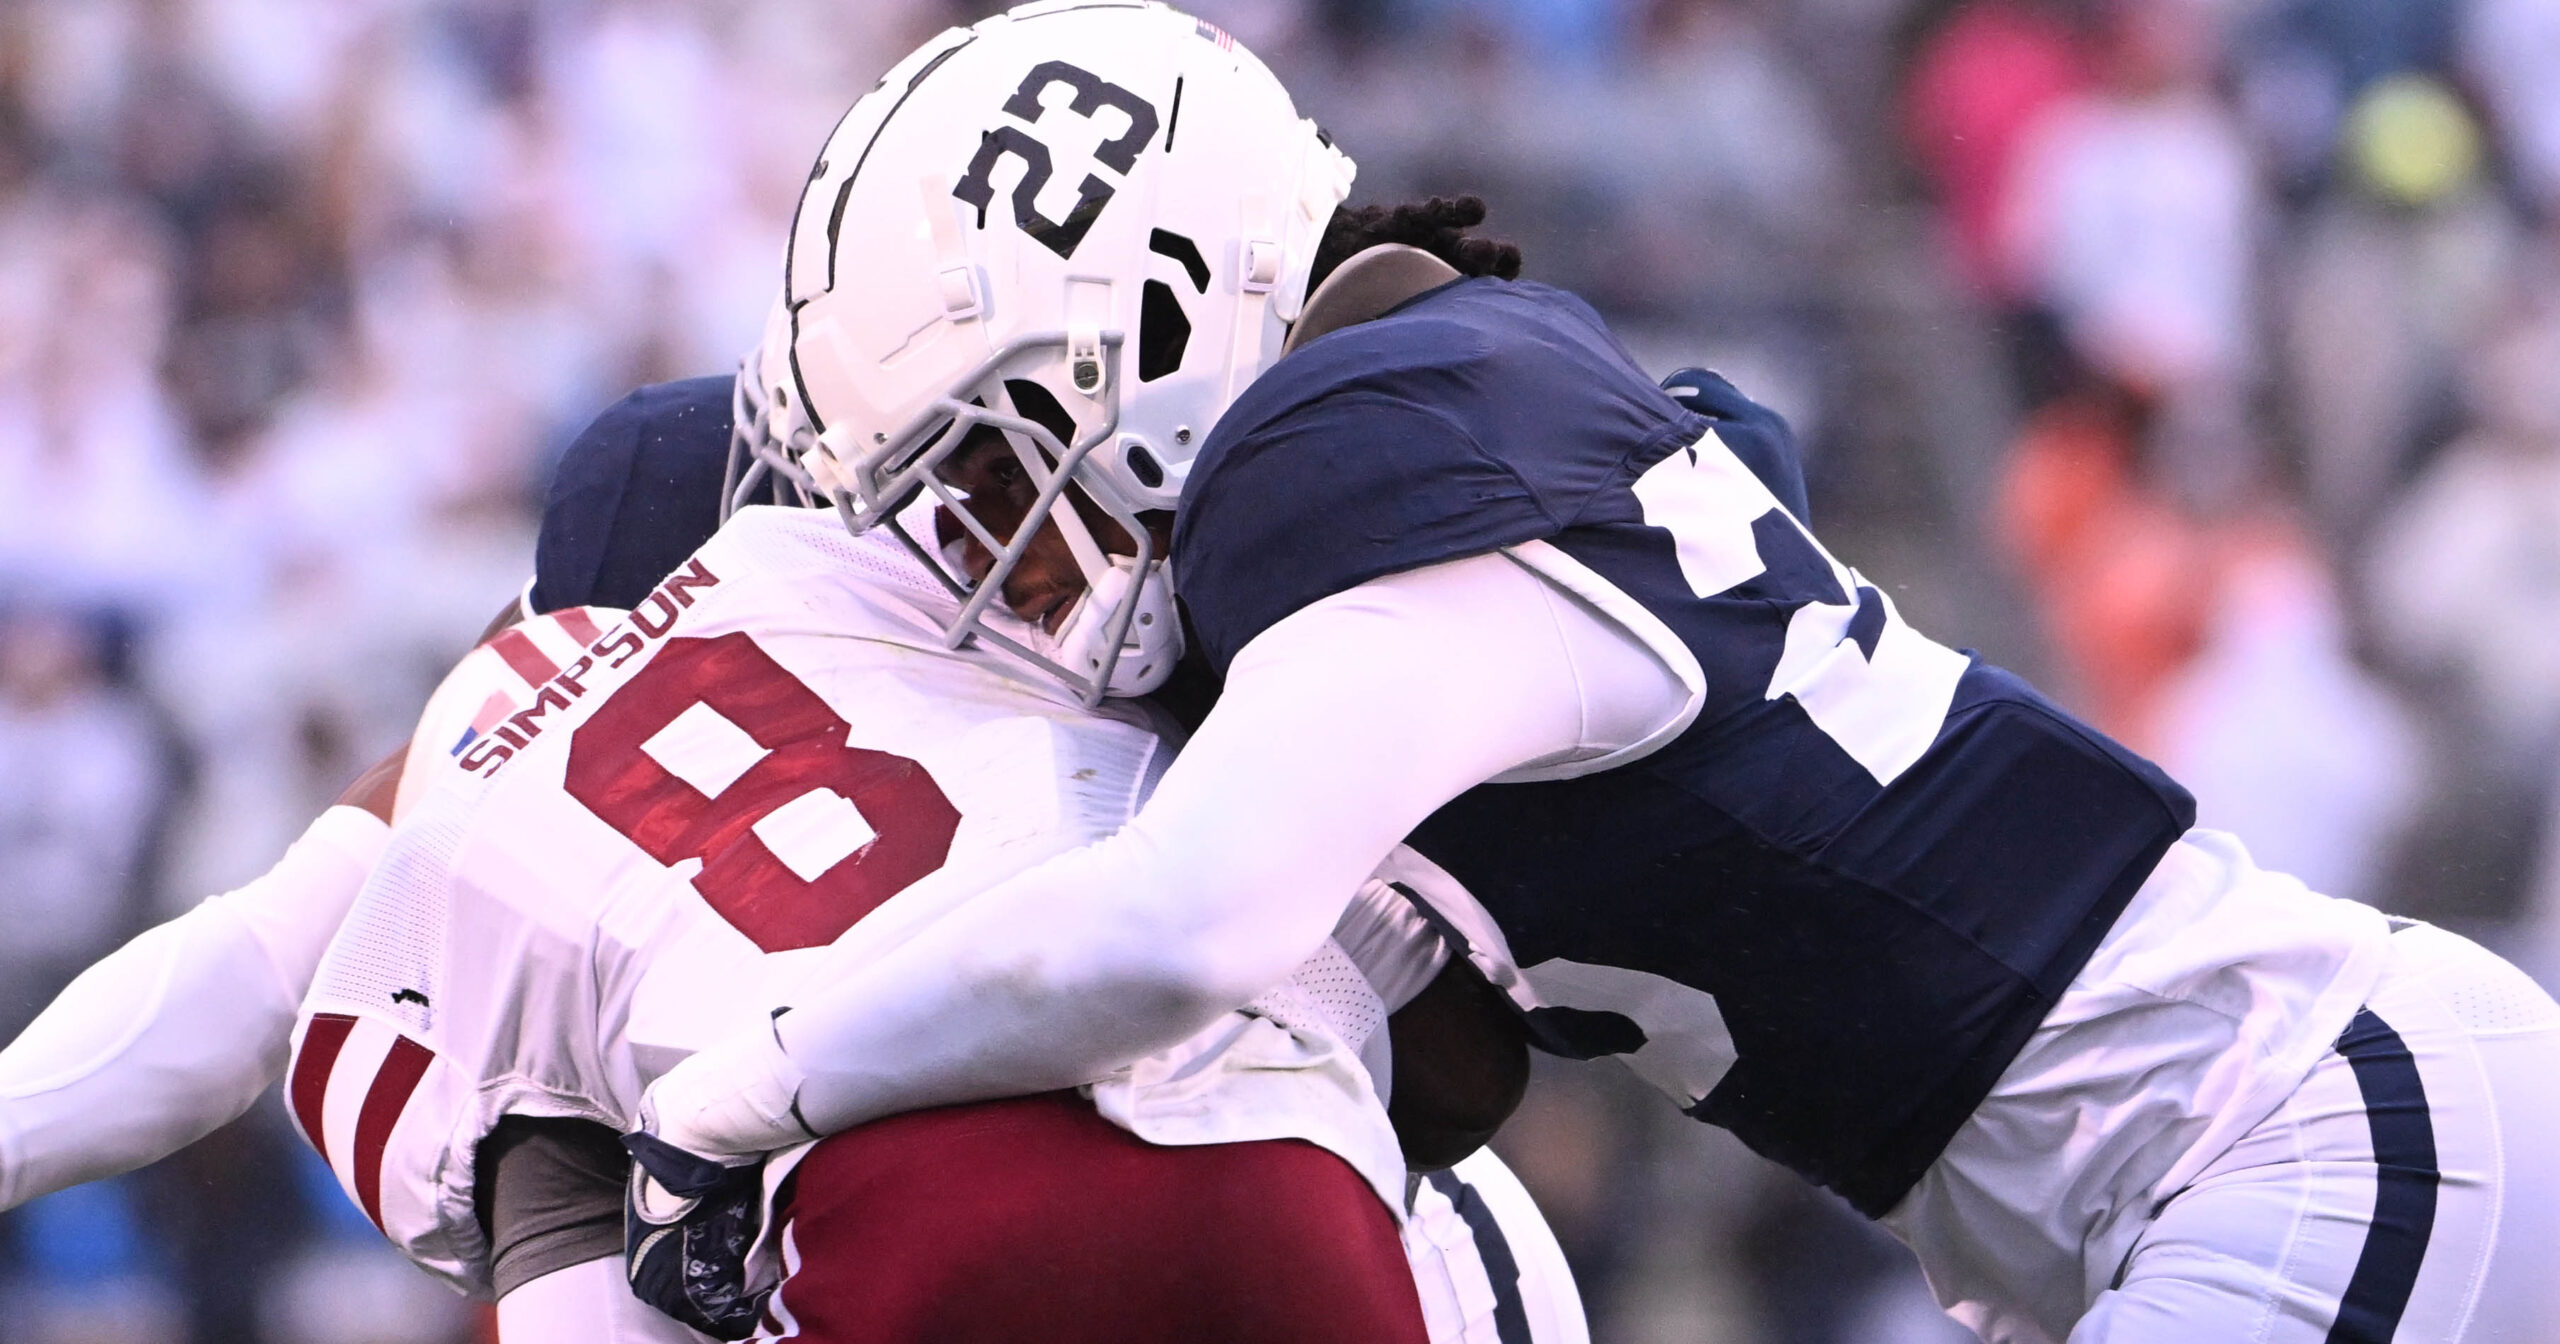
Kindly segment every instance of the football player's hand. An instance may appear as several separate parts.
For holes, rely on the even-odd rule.
[[[643,1096],[640,1127],[680,1149],[724,1163],[734,1163],[820,1137],[803,1123],[797,1110],[797,1096],[805,1077],[769,1026],[738,1032],[683,1060],[652,1083]]]
[[[773,1285],[753,1286],[747,1257],[761,1229],[763,1217],[763,1160],[728,1166],[686,1151],[642,1130],[622,1137],[634,1161],[626,1194],[626,1274],[635,1297],[696,1331],[723,1340],[743,1339],[754,1332]]]
[[[1694,367],[1681,369],[1664,380],[1663,387],[1680,405],[1715,422],[1717,436],[1799,522],[1811,525],[1802,457],[1793,432],[1782,416],[1744,396],[1729,380],[1709,370]]]

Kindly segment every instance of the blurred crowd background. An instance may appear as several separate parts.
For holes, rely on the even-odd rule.
[[[1657,373],[1704,362],[1789,413],[1804,439],[1819,530],[1930,632],[2024,670],[2195,788],[2205,817],[2316,886],[2478,935],[2547,978],[2560,974],[2560,850],[2551,820],[2560,707],[2560,0],[1197,0],[1273,65],[1362,165],[1359,199],[1477,191],[1539,277],[1591,297]],[[922,37],[995,8],[962,0],[0,0],[0,923],[0,1040],[82,965],[147,923],[257,874],[344,783],[403,738],[428,688],[529,575],[533,515],[554,454],[590,415],[639,382],[726,370],[757,334],[798,182],[840,109]],[[1569,1245],[1601,1340],[1894,1344],[1958,1339],[1882,1235],[1596,1064],[1549,1067],[1502,1141]],[[0,1222],[0,1344],[450,1344],[483,1329],[479,1315],[389,1256],[273,1107],[140,1176],[43,1200]]]

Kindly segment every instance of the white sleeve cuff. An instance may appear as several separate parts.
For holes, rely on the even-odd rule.
[[[1450,951],[1440,934],[1403,895],[1381,878],[1365,882],[1332,935],[1391,1012],[1401,1009],[1430,984],[1449,960]]]
[[[322,849],[346,864],[368,873],[377,862],[390,837],[391,826],[373,813],[351,805],[339,804],[326,809],[305,832],[301,842]]]

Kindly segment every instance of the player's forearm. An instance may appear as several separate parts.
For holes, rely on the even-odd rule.
[[[912,1108],[1077,1085],[1179,1041],[1284,978],[1329,935],[1361,881],[1409,830],[1453,795],[1494,774],[1583,746],[1588,715],[1539,582],[1493,556],[1342,595],[1276,626],[1238,658],[1220,705],[1177,761],[1140,817],[1117,835],[1024,872],[960,907],[852,975],[812,977],[828,987],[780,1020],[769,1038],[736,1041],[682,1064],[658,1085],[656,1120],[664,1138],[709,1154],[742,1155],[801,1137],[789,1105],[818,1133]]]
[[[841,978],[831,968],[810,978],[825,987],[764,1030],[702,1052],[663,1076],[652,1089],[649,1127],[682,1148],[723,1157],[753,1154],[894,1112],[1075,1086],[1098,1079],[1128,1061],[1174,1044],[1285,976],[1295,959],[1241,990],[1220,988],[1239,974],[1202,974],[1201,963],[1222,952],[1162,919],[1162,904],[1134,886],[1152,877],[1130,860],[1127,833],[1099,846],[1072,852],[988,891]],[[1303,918],[1315,931],[1300,951],[1321,942],[1330,916],[1314,907]],[[1298,945],[1298,934],[1266,934],[1265,948]],[[1105,903],[1084,898],[1093,889],[1125,897]]]
[[[333,807],[267,876],[140,935],[84,972],[0,1056],[0,1208],[156,1161],[239,1116],[282,1074],[294,1017],[326,939],[342,919],[387,831],[380,821],[350,809]]]
[[[217,901],[143,933],[84,972],[0,1056],[0,1207],[147,1164],[195,1140],[242,1113],[282,1071],[296,1004],[244,923]]]

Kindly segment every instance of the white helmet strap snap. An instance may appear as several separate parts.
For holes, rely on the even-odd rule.
[[[919,178],[923,210],[933,241],[937,261],[936,285],[945,319],[956,323],[976,318],[984,309],[984,285],[979,268],[970,259],[956,214],[949,177],[930,173]]]

